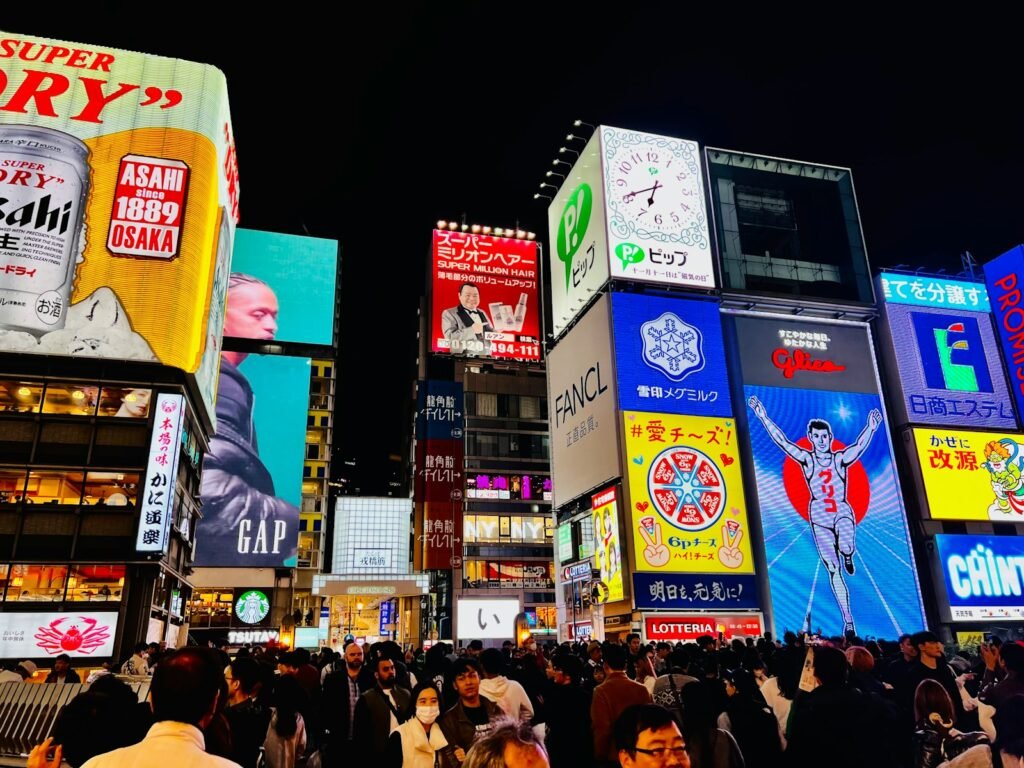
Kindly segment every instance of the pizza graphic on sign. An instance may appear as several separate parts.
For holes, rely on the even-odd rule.
[[[110,628],[105,625],[99,625],[96,619],[83,616],[76,617],[66,616],[57,619],[46,626],[38,627],[38,632],[34,636],[37,641],[36,646],[50,655],[61,653],[72,653],[89,655],[106,643],[110,636]]]
[[[720,468],[710,457],[698,449],[687,446],[673,446],[659,453],[651,463],[648,473],[648,491],[654,507],[661,517],[675,527],[691,532],[703,530],[711,526],[721,517],[726,504],[726,484]]]

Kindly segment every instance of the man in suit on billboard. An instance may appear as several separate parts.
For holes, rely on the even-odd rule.
[[[442,334],[450,343],[450,351],[454,353],[466,352],[480,354],[488,354],[490,350],[490,343],[484,335],[495,331],[493,325],[484,311],[480,309],[480,292],[475,283],[465,282],[459,287],[459,306],[443,310],[441,318]]]

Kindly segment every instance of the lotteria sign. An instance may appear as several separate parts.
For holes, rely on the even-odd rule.
[[[563,570],[563,581],[572,582],[590,579],[592,572],[592,564],[590,560],[587,560],[567,565]]]
[[[644,620],[645,634],[647,641],[687,642],[693,641],[702,636],[716,636],[721,632],[726,640],[735,637],[757,637],[765,633],[762,613],[734,614],[708,614],[692,613],[690,614],[646,614]]]
[[[940,535],[936,535],[935,540],[949,604],[952,621],[972,621],[996,619],[1024,620],[1024,539],[1013,536]]]

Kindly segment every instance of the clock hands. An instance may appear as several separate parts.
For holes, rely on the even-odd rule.
[[[653,197],[656,190],[664,186],[657,181],[655,181],[654,185],[651,187],[630,192],[625,194],[623,197],[623,202],[630,202],[639,194],[643,192],[651,192],[651,196],[647,199],[649,205],[653,204]]]

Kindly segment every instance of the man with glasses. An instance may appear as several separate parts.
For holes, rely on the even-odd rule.
[[[689,768],[691,764],[681,732],[671,712],[653,703],[628,706],[615,722],[614,733],[620,768],[642,768],[666,766]]]

